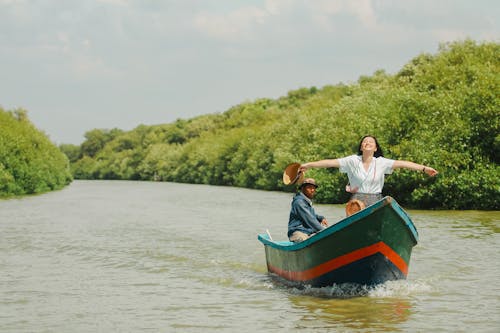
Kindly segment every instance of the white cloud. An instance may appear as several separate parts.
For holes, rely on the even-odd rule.
[[[200,34],[216,41],[241,44],[250,42],[255,43],[254,47],[270,45],[283,48],[296,47],[327,37],[344,39],[358,31],[374,34],[381,28],[377,26],[377,14],[373,4],[373,0],[318,0],[314,1],[298,0],[266,0],[259,6],[241,6],[226,11],[209,8],[199,11],[193,20],[195,28]]]
[[[251,38],[252,33],[257,26],[266,23],[266,19],[272,14],[258,7],[243,7],[230,12],[226,14],[222,14],[206,12],[200,13],[194,18],[194,25],[201,33],[219,39],[231,41],[232,40],[238,40],[242,38]]]
[[[372,5],[373,1],[369,0],[322,0],[318,1],[307,1],[306,5],[311,12],[314,19],[313,22],[317,22],[321,26],[329,31],[334,30],[333,25],[336,16],[348,16],[353,18],[365,27],[370,28],[376,26],[376,16]]]
[[[98,3],[110,4],[115,5],[123,6],[127,5],[127,0],[97,0]]]

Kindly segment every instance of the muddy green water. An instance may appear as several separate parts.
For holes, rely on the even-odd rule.
[[[0,332],[500,332],[500,212],[460,211],[408,211],[419,231],[420,241],[413,251],[408,280],[389,283],[361,292],[339,287],[300,290],[284,286],[267,274],[263,247],[255,237],[268,228],[274,239],[285,238],[291,194],[222,187],[146,182],[76,181],[63,190],[38,196],[0,201]],[[332,222],[340,220],[344,213],[342,205],[316,205],[316,209]]]

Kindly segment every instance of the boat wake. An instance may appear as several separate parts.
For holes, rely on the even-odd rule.
[[[429,284],[424,281],[416,281],[402,280],[388,281],[382,284],[368,286],[352,283],[335,284],[327,287],[315,287],[292,284],[288,281],[278,276],[272,275],[273,284],[278,288],[287,289],[287,291],[293,294],[310,296],[322,298],[343,298],[366,297],[382,298],[391,297],[402,297],[414,295],[423,292],[429,292],[432,288]]]

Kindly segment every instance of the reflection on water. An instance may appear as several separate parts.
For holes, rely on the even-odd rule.
[[[301,295],[293,295],[288,298],[295,309],[303,313],[302,319],[298,325],[306,328],[349,328],[357,330],[358,332],[367,329],[379,329],[383,331],[392,331],[411,316],[411,304],[409,300],[395,297],[391,298],[383,298],[361,297],[340,299],[336,298],[331,299],[325,298],[319,298]]]
[[[354,284],[344,284],[321,288],[301,287],[293,287],[280,277],[269,275],[275,285],[285,293],[292,306],[292,313],[300,314],[300,318],[295,321],[295,327],[303,329],[317,329],[322,328],[352,330],[359,332],[378,330],[383,331],[398,331],[411,316],[412,312],[412,303],[410,295],[422,292],[428,292],[430,288],[426,283],[410,283],[404,280],[396,281],[390,281],[382,285],[368,287]]]
[[[418,221],[421,219],[434,222],[428,227],[432,228],[438,228],[442,224],[449,226],[451,229],[467,231],[473,237],[488,236],[496,233],[500,233],[500,212],[498,211],[426,211],[416,210],[411,212],[416,216],[413,221]]]

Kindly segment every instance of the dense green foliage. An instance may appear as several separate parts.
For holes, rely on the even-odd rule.
[[[45,134],[36,129],[28,119],[26,111],[22,110],[6,111],[0,108],[0,197],[40,193],[60,188],[70,183],[72,179],[68,159],[49,139]]]
[[[289,92],[287,96],[275,100],[261,99],[240,104],[220,114],[207,115],[163,125],[151,126],[142,125],[131,131],[95,130],[88,132],[79,152],[77,147],[64,147],[72,161],[72,170],[75,178],[104,179],[139,179],[225,185],[270,190],[292,190],[281,183],[282,171],[288,163],[341,157],[355,153],[360,138],[366,134],[375,135],[381,144],[386,157],[413,161],[435,167],[441,174],[433,178],[410,170],[398,170],[386,178],[384,193],[395,197],[401,203],[411,207],[430,208],[499,210],[500,206],[499,170],[500,147],[498,93],[500,44],[494,43],[479,43],[468,41],[443,44],[436,55],[422,54],[413,59],[393,76],[381,70],[370,76],[362,76],[356,84],[304,88]],[[343,203],[349,198],[344,189],[348,178],[336,169],[315,169],[307,172],[321,184],[316,200],[325,203]]]

